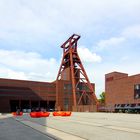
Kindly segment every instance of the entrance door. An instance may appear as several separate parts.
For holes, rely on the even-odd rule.
[[[39,110],[40,106],[39,108],[39,101],[31,101],[31,108],[33,111],[37,110],[35,111]]]
[[[19,100],[10,100],[10,106],[11,112],[16,112],[16,111],[19,107]]]
[[[54,111],[55,109],[55,101],[49,101],[48,108],[49,111]]]
[[[30,105],[29,100],[21,100],[21,110],[23,110],[25,112],[29,111],[27,110],[30,109]]]
[[[44,110],[42,109],[47,110],[47,101],[40,101],[40,106],[41,110]]]

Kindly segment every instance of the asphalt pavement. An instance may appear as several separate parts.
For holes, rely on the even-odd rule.
[[[32,118],[28,115],[30,114],[25,114],[21,117],[17,117],[7,118],[6,117],[2,115],[0,121],[0,140],[44,140],[51,139],[51,138],[47,136],[55,136],[60,139],[67,140],[126,140],[140,140],[140,114],[132,114],[110,113],[92,113],[84,112],[80,113],[76,112],[73,112],[71,117],[62,117],[60,116],[56,117],[52,116],[52,112],[49,117],[45,118]]]
[[[55,117],[51,115],[49,116],[51,117],[44,118],[40,118],[36,119],[30,118],[28,114],[18,119],[21,123],[25,124],[44,133],[47,132],[52,134],[62,139],[67,140],[118,140],[140,140],[140,114],[129,114],[109,113],[93,113],[83,112],[79,113],[77,112],[73,112],[71,117]]]
[[[54,139],[44,134],[40,133],[40,132],[33,129],[32,128],[22,124],[23,123],[21,123],[17,121],[13,118],[12,117],[6,118],[6,117],[4,118],[0,118],[0,140],[54,140]]]

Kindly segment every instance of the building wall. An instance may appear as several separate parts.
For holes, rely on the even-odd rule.
[[[35,106],[42,107],[43,103],[45,108],[52,108],[52,104],[56,103],[55,106],[56,109],[61,110],[72,110],[73,104],[73,98],[72,89],[72,85],[70,80],[66,78],[68,80],[59,80],[51,83],[45,82],[30,81],[22,80],[6,79],[0,78],[0,112],[10,112],[12,111],[11,107],[14,101],[16,102],[16,106],[22,108],[20,109],[27,108],[22,104],[27,104],[24,102],[28,102],[29,106],[28,108],[34,108],[36,107],[32,104],[38,104]],[[81,87],[82,89],[85,88],[84,84],[81,83]],[[92,83],[93,89],[95,89],[95,85],[93,84]],[[82,110],[80,109],[81,110],[76,110],[78,111]]]
[[[58,110],[72,110],[73,101],[72,94],[72,86],[71,81],[63,80],[58,80],[57,82],[56,91],[57,89],[56,96],[56,104],[58,105],[56,105]]]
[[[115,104],[135,104],[140,103],[140,98],[136,99],[135,97],[134,99],[134,87],[136,84],[140,84],[140,74],[135,75],[131,76],[127,76],[129,75],[125,73],[115,72],[111,72],[113,73],[106,74],[105,77],[105,103],[107,108],[111,111],[111,110],[114,111],[114,108]]]
[[[49,106],[49,102],[54,101],[56,101],[56,84],[54,83],[43,82],[27,81],[23,80],[19,80],[3,79],[1,77],[0,82],[0,112],[9,112],[11,111],[10,102],[15,100],[18,101],[20,105],[21,105],[23,101],[30,101],[30,104],[32,104],[32,102],[37,101],[40,107],[40,103],[42,103],[44,101],[47,107],[47,103]]]

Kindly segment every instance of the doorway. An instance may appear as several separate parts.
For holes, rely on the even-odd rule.
[[[20,108],[19,104],[19,100],[10,100],[10,108],[11,112],[16,112],[18,108]]]

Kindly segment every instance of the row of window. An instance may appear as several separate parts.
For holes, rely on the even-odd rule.
[[[89,87],[85,84],[83,83],[79,83],[77,87],[77,90],[84,90],[89,91]],[[69,84],[64,84],[64,90],[72,90],[72,84],[71,83]]]
[[[125,109],[130,108],[140,108],[140,103],[136,104],[132,103],[134,104],[116,104],[114,105],[115,109],[116,109],[127,108]]]

